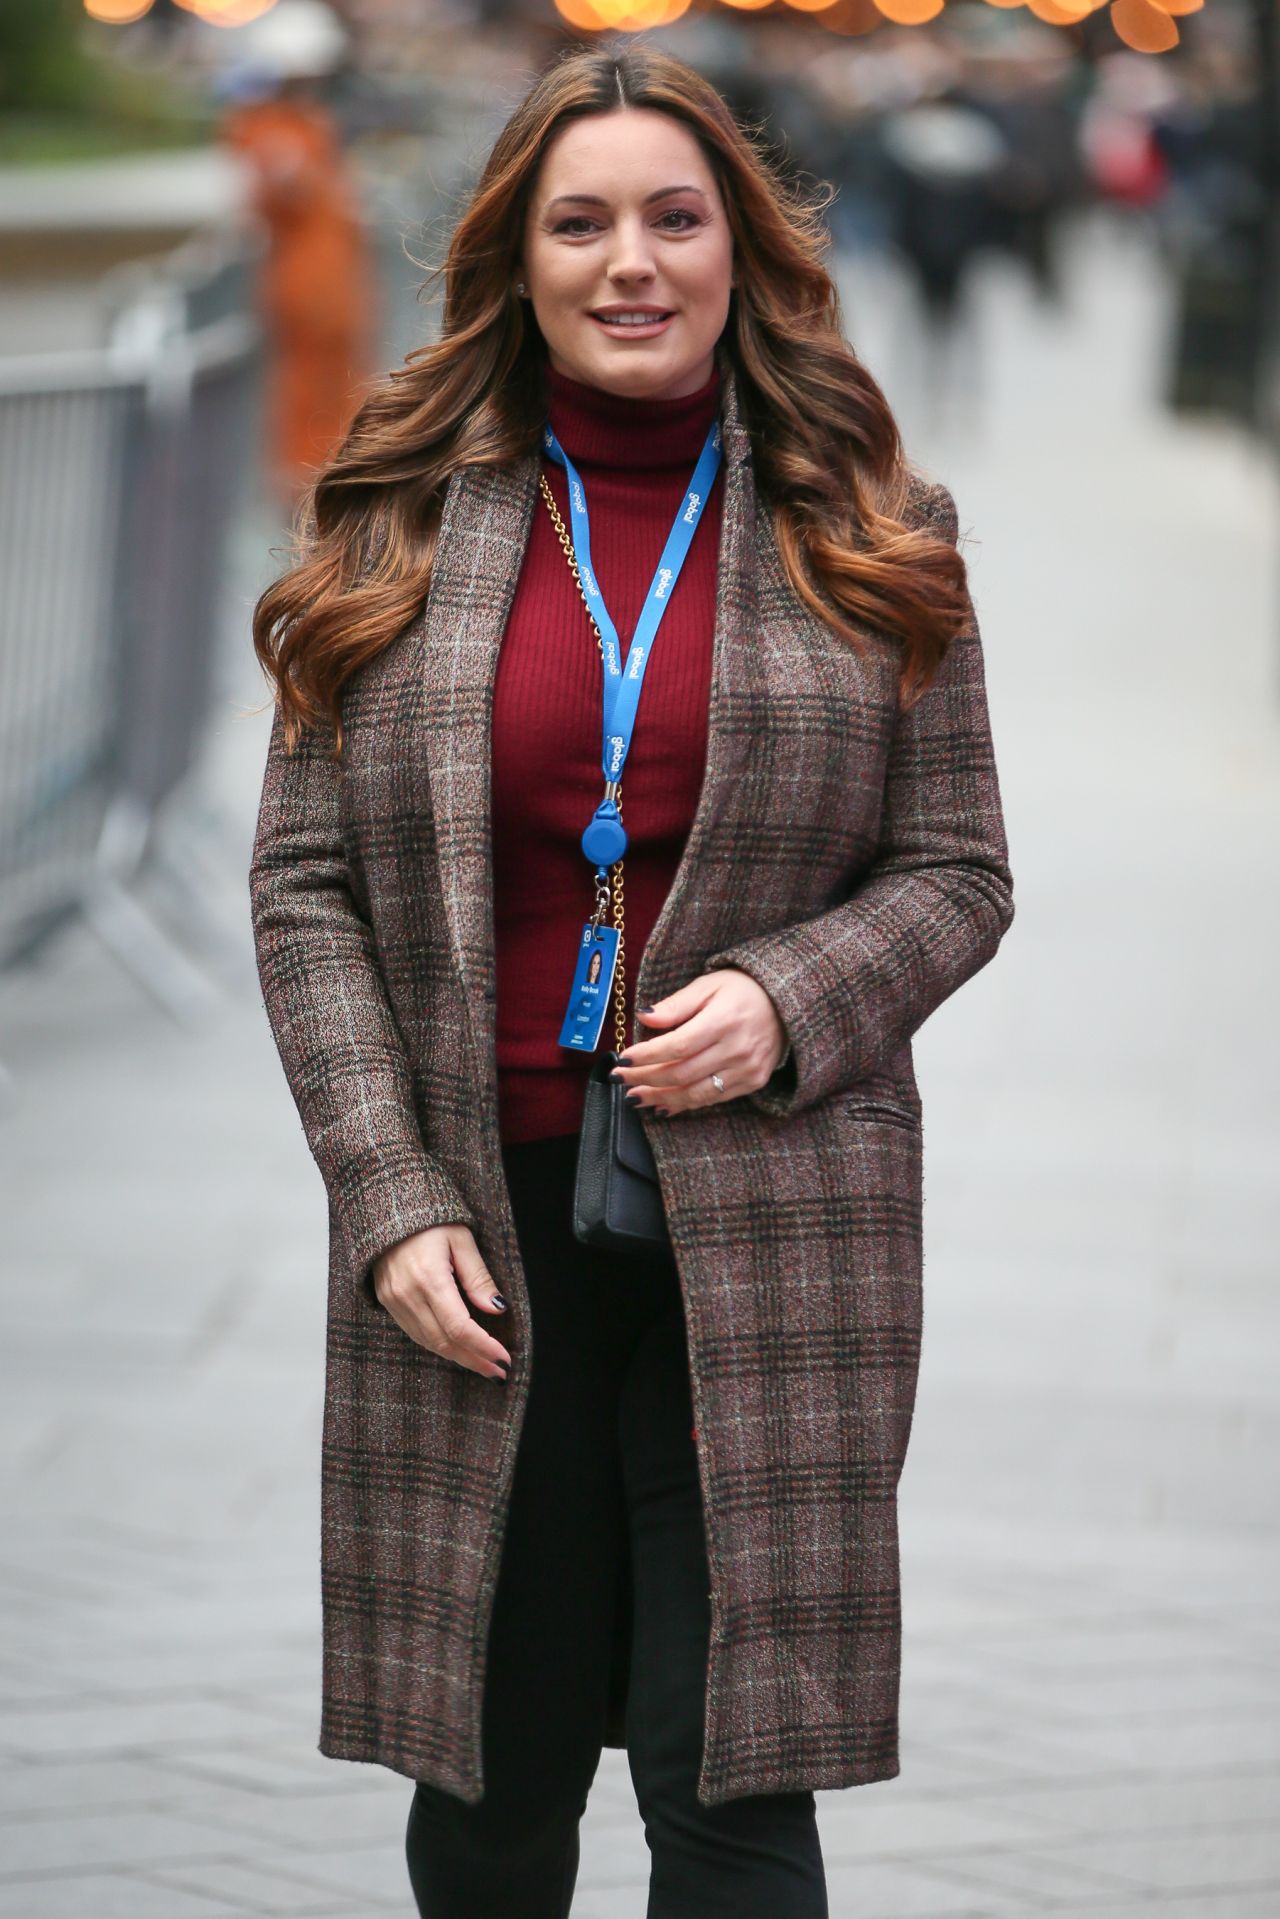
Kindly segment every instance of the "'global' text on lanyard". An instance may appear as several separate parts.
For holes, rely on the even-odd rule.
[[[548,422],[544,428],[544,445],[549,456],[567,473],[574,557],[584,595],[600,634],[603,665],[602,683],[604,796],[582,834],[582,848],[601,882],[611,864],[622,859],[628,840],[619,814],[618,789],[632,737],[644,677],[656,636],[719,469],[722,455],[720,422],[711,423],[688,488],[678,508],[623,663],[620,640],[597,581],[591,559],[588,509],[583,483]],[[607,1006],[608,982],[602,979],[599,955],[588,969],[595,926],[588,921],[560,1043],[578,1050],[593,1050]]]

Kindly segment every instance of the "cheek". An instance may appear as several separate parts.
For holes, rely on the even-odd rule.
[[[575,300],[589,271],[588,264],[582,256],[572,250],[548,246],[544,248],[534,248],[530,260],[536,279],[540,301],[550,303]]]
[[[707,248],[691,266],[690,286],[707,306],[715,304],[722,305],[727,302],[731,290],[732,260],[731,247],[717,242]]]

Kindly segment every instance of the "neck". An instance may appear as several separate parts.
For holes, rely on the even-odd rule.
[[[721,400],[719,367],[714,365],[708,381],[688,394],[658,398],[622,396],[567,375],[548,363],[544,371],[545,412],[560,444],[577,467],[608,466],[631,468],[691,467],[697,459],[711,422],[718,416]]]

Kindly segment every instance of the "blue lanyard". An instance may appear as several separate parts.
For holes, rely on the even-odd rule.
[[[603,662],[603,769],[606,795],[582,836],[583,851],[599,869],[621,858],[628,842],[617,810],[617,789],[630,746],[641,689],[656,633],[671,597],[722,459],[719,420],[712,422],[688,488],[675,517],[634,632],[623,668],[618,635],[598,586],[591,561],[587,502],[581,479],[548,423],[543,430],[546,453],[567,471],[575,559],[587,602],[601,635]]]

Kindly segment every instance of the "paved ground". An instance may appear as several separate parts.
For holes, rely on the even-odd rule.
[[[957,493],[983,626],[1017,885],[1018,920],[998,961],[935,1016],[917,1043],[927,1120],[926,1336],[917,1421],[902,1489],[906,1642],[899,1779],[820,1799],[834,1919],[960,1919],[1066,1910],[1102,1919],[1270,1919],[1280,1908],[1280,1548],[1276,1537],[1280,1047],[1273,1017],[1280,784],[1274,487],[1259,456],[1225,427],[1175,425],[1155,405],[1166,316],[1146,256],[1097,229],[1080,241],[1066,312],[1042,311],[1005,269],[983,282],[984,397],[978,418],[923,416],[892,282],[861,268],[849,275],[847,325],[901,410],[910,445]],[[251,981],[197,1034],[176,1031],[86,938],[71,937],[42,974],[0,991],[6,1277],[0,1296],[0,1919],[204,1919],[258,1913],[348,1919],[411,1911],[400,1847],[409,1788],[391,1774],[318,1757],[318,1482],[324,1250],[323,1200]],[[243,877],[266,731],[240,630],[202,785],[205,844],[222,849],[215,909],[247,950]],[[647,1858],[622,1754],[606,1755],[587,1817],[576,1919],[641,1919]],[[242,612],[269,569],[259,530],[242,541]]]

